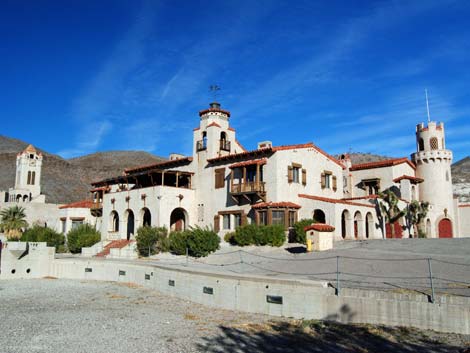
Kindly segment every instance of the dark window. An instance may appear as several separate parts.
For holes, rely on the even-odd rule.
[[[215,170],[215,189],[222,188],[225,186],[225,168],[220,168]]]

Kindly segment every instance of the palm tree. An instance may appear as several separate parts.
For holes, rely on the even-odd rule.
[[[0,211],[0,221],[1,219],[0,227],[5,233],[8,239],[12,240],[16,240],[20,237],[22,229],[27,227],[28,224],[26,220],[25,208],[18,206],[12,206],[12,207],[4,209]]]

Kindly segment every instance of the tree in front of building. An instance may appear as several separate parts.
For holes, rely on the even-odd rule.
[[[406,215],[407,222],[410,228],[413,227],[415,237],[424,237],[424,233],[421,227],[422,223],[426,216],[428,212],[429,206],[429,202],[422,202],[414,200],[409,203],[407,210]]]
[[[392,190],[388,189],[378,194],[382,202],[379,202],[381,212],[384,217],[387,224],[392,225],[406,215],[406,209],[400,210],[398,204],[400,200],[396,194]]]
[[[18,206],[14,206],[7,208],[0,211],[0,227],[5,234],[8,240],[18,240],[21,236],[22,231],[28,226],[26,219],[25,208]]]

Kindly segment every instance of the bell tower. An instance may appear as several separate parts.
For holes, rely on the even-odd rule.
[[[430,206],[427,219],[429,220],[426,225],[428,236],[436,237],[443,236],[444,219],[447,228],[452,226],[454,221],[453,198],[451,167],[453,156],[452,151],[446,149],[445,134],[444,124],[432,121],[428,121],[427,127],[424,123],[418,124],[416,128],[416,142],[417,150],[411,157],[416,166],[416,172],[417,176],[425,180],[419,186],[419,190],[420,200],[429,202]],[[449,229],[447,229],[445,234],[449,235]],[[452,228],[450,228],[450,233],[452,237]]]
[[[10,202],[24,202],[31,201],[41,195],[41,189],[40,182],[43,157],[41,153],[39,153],[31,144],[26,147],[26,149],[18,154],[16,164],[15,187],[9,190]]]

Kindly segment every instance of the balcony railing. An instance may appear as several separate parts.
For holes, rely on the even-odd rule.
[[[230,152],[231,146],[231,145],[230,141],[224,140],[219,140],[220,150],[226,151]]]
[[[203,140],[200,140],[196,142],[196,151],[198,152],[204,150],[206,150],[207,146],[207,141]]]
[[[236,184],[232,184],[231,187],[231,193],[233,194],[250,193],[264,193],[265,191],[265,182],[257,181],[248,182]]]

